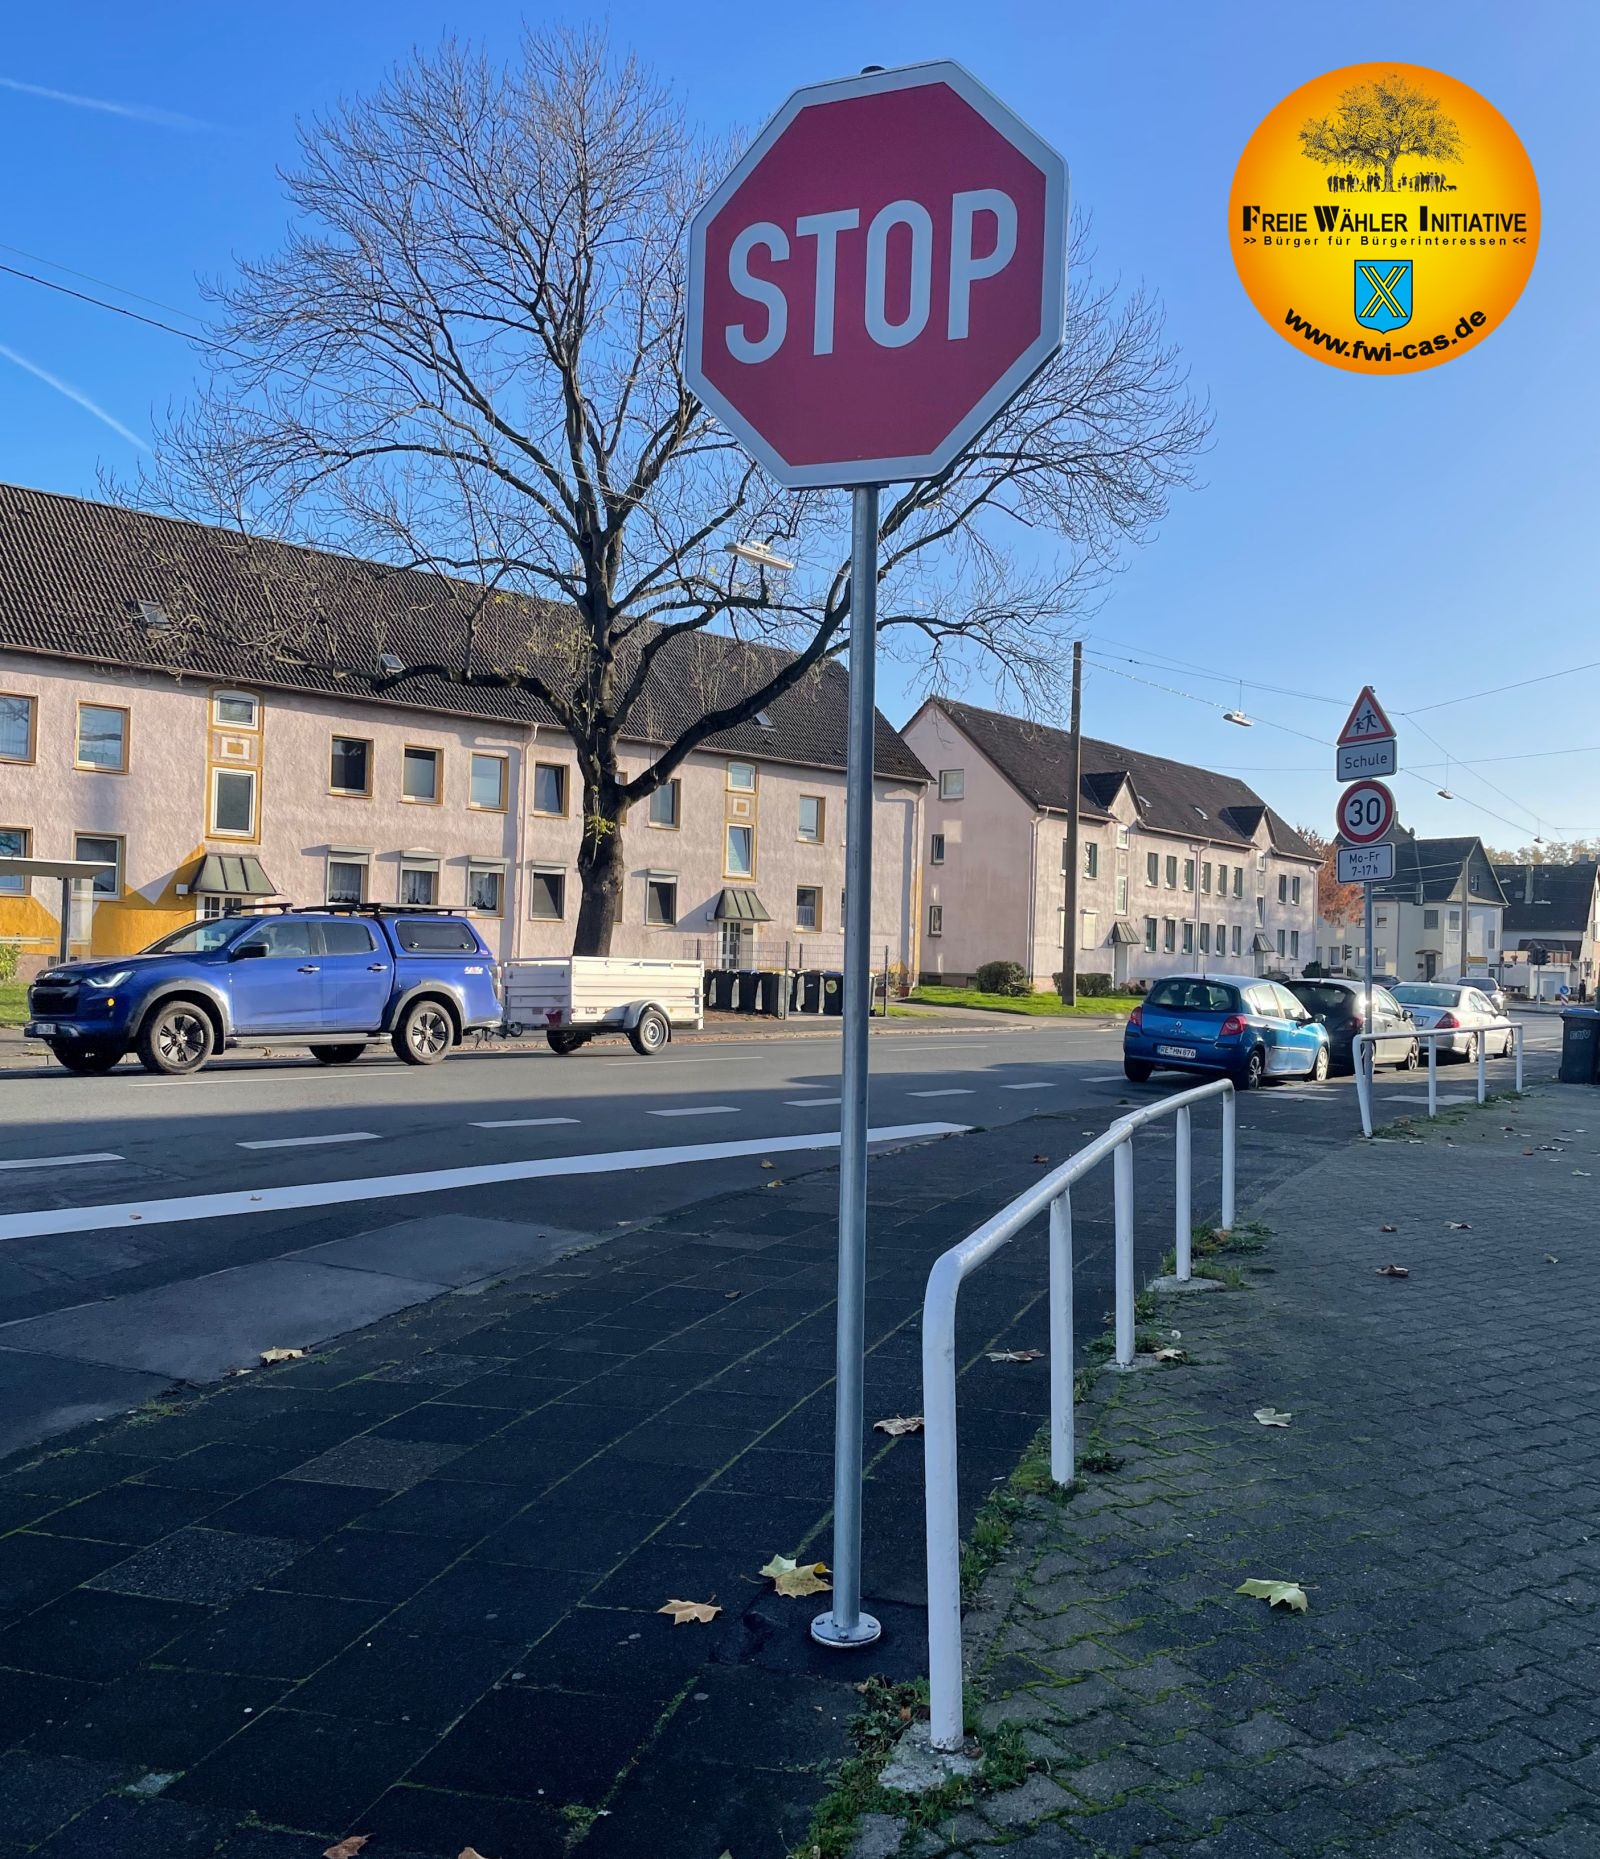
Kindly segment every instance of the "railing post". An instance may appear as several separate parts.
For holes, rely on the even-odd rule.
[[[1513,1029],[1515,1064],[1515,1087],[1518,1094],[1522,1094],[1524,1082],[1523,1068],[1524,1052],[1524,1026],[1518,1022]]]
[[[1115,1263],[1115,1362],[1120,1369],[1132,1367],[1134,1354],[1134,1310],[1133,1195],[1134,1185],[1132,1138],[1130,1133],[1114,1151]]]
[[[1431,1120],[1437,1116],[1438,1104],[1437,1100],[1438,1092],[1437,1067],[1438,1055],[1438,1038],[1430,1034],[1426,1041],[1428,1049],[1428,1115]]]
[[[1477,1102],[1481,1105],[1485,1102],[1487,1093],[1487,1040],[1481,1033],[1477,1041],[1476,1064]]]
[[[1177,1280],[1184,1283],[1190,1279],[1192,1267],[1191,1250],[1192,1225],[1191,1188],[1191,1114],[1188,1105],[1178,1107],[1175,1114],[1175,1267]]]
[[[1370,1138],[1373,1133],[1372,1082],[1374,1047],[1369,1043],[1370,1035],[1356,1034],[1354,1042],[1354,1074],[1364,1137]]]
[[[1231,1231],[1235,1222],[1236,1206],[1236,1169],[1237,1117],[1236,1096],[1231,1084],[1222,1094],[1222,1130],[1221,1223],[1224,1231]]]
[[[959,1277],[946,1290],[936,1265],[925,1297],[922,1338],[925,1477],[925,1506],[931,1742],[937,1750],[959,1749],[964,1733],[962,1672],[955,1347],[955,1300]]]
[[[1075,1479],[1073,1234],[1070,1190],[1066,1190],[1051,1204],[1049,1217],[1050,1443],[1052,1480],[1059,1486],[1069,1486]]]

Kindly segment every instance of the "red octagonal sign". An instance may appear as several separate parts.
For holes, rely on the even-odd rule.
[[[691,387],[779,482],[795,487],[875,484],[927,476],[944,469],[1060,347],[1064,314],[1067,174],[1063,159],[957,64],[940,61],[802,89],[789,98],[692,224],[685,363]]]

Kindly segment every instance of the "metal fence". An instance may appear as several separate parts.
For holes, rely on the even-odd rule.
[[[1467,1029],[1455,1028],[1415,1029],[1409,1036],[1427,1046],[1428,1117],[1435,1118],[1438,1112],[1438,1045],[1441,1040],[1456,1038],[1464,1030],[1476,1034],[1476,1101],[1481,1105],[1487,1097],[1487,1032],[1511,1031],[1515,1064],[1515,1089],[1519,1095],[1524,1087],[1524,1025],[1504,1017]],[[1373,1136],[1373,1080],[1375,1047],[1386,1042],[1396,1044],[1399,1036],[1361,1033],[1353,1039],[1353,1061],[1363,1134],[1367,1139]]]
[[[1115,1361],[1122,1369],[1132,1367],[1135,1347],[1134,1188],[1133,1137],[1141,1128],[1169,1114],[1175,1116],[1176,1276],[1185,1281],[1191,1276],[1191,1108],[1200,1101],[1221,1098],[1221,1226],[1230,1230],[1235,1218],[1237,1122],[1234,1086],[1225,1078],[1177,1094],[1127,1115],[934,1262],[925,1291],[922,1341],[927,1576],[932,1743],[939,1750],[958,1749],[963,1737],[955,1328],[961,1283],[1044,1212],[1049,1211],[1049,1420],[1052,1479],[1067,1486],[1075,1475],[1072,1188],[1109,1156],[1113,1158],[1115,1225]]]

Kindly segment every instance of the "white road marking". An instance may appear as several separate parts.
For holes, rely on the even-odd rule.
[[[1387,1091],[1383,1093],[1385,1101],[1426,1104],[1429,1100],[1426,1092],[1401,1092]],[[1475,1094],[1469,1095],[1447,1094],[1441,1091],[1438,1095],[1437,1102],[1440,1106],[1446,1106],[1472,1103],[1476,1101]]]
[[[837,1106],[841,1104],[841,1098],[837,1096],[830,1097],[819,1097],[785,1101],[789,1107],[799,1107],[804,1108]]]
[[[1106,1075],[1088,1078],[1083,1081],[1092,1084],[1116,1083],[1121,1084],[1128,1082],[1124,1073],[1115,1075]]]
[[[482,1129],[502,1129],[576,1124],[579,1120],[571,1117],[554,1116],[548,1117],[476,1121],[470,1126]]]
[[[151,1225],[307,1209],[536,1180],[619,1173],[684,1164],[705,1164],[738,1158],[834,1149],[840,1145],[839,1131],[731,1142],[675,1145],[284,1186],[123,1203],[51,1209],[0,1217],[0,1240],[99,1230],[136,1223]],[[869,1128],[870,1143],[905,1142],[966,1133],[968,1127],[943,1121]]]
[[[120,1154],[109,1152],[86,1152],[73,1155],[63,1155],[4,1161],[0,1161],[0,1170],[23,1170],[50,1167],[59,1167],[85,1164],[118,1162],[124,1159]]]
[[[1029,1091],[1056,1088],[1055,1081],[1040,1081],[1036,1082],[1002,1084],[1001,1088],[1014,1091]]]
[[[936,1098],[951,1097],[959,1095],[975,1095],[975,1090],[971,1088],[945,1088],[912,1092],[907,1095],[919,1098]]]
[[[735,1113],[739,1107],[724,1105],[707,1105],[654,1110],[648,1111],[649,1115],[666,1118],[688,1117],[711,1114],[724,1114]]]
[[[272,1139],[262,1139],[240,1142],[235,1145],[250,1150],[262,1150],[323,1145],[366,1140],[379,1140],[377,1133],[358,1131],[354,1132],[320,1134]]]

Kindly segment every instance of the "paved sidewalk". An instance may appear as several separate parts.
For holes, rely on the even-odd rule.
[[[1020,1723],[1034,1768],[1020,1789],[980,1796],[934,1831],[905,1835],[889,1816],[869,1819],[856,1852],[987,1855],[1002,1845],[1018,1859],[1304,1859],[1335,1854],[1357,1859],[1594,1859],[1600,1848],[1600,1391],[1600,1093],[1544,1086],[1521,1104],[1493,1103],[1411,1141],[1381,1142],[1328,1157],[1274,1194],[1261,1212],[1276,1234],[1260,1254],[1240,1258],[1251,1293],[1165,1301],[1156,1328],[1180,1329],[1189,1365],[1100,1377],[1081,1424],[1105,1459],[1072,1500],[1032,1499],[1012,1557],[991,1575],[985,1600],[1004,1615],[968,1697],[982,1724]],[[1234,1593],[1248,1577],[1298,1581],[1310,1602],[1300,1615]],[[1286,1429],[1255,1421],[1265,1406],[1293,1415]]]

